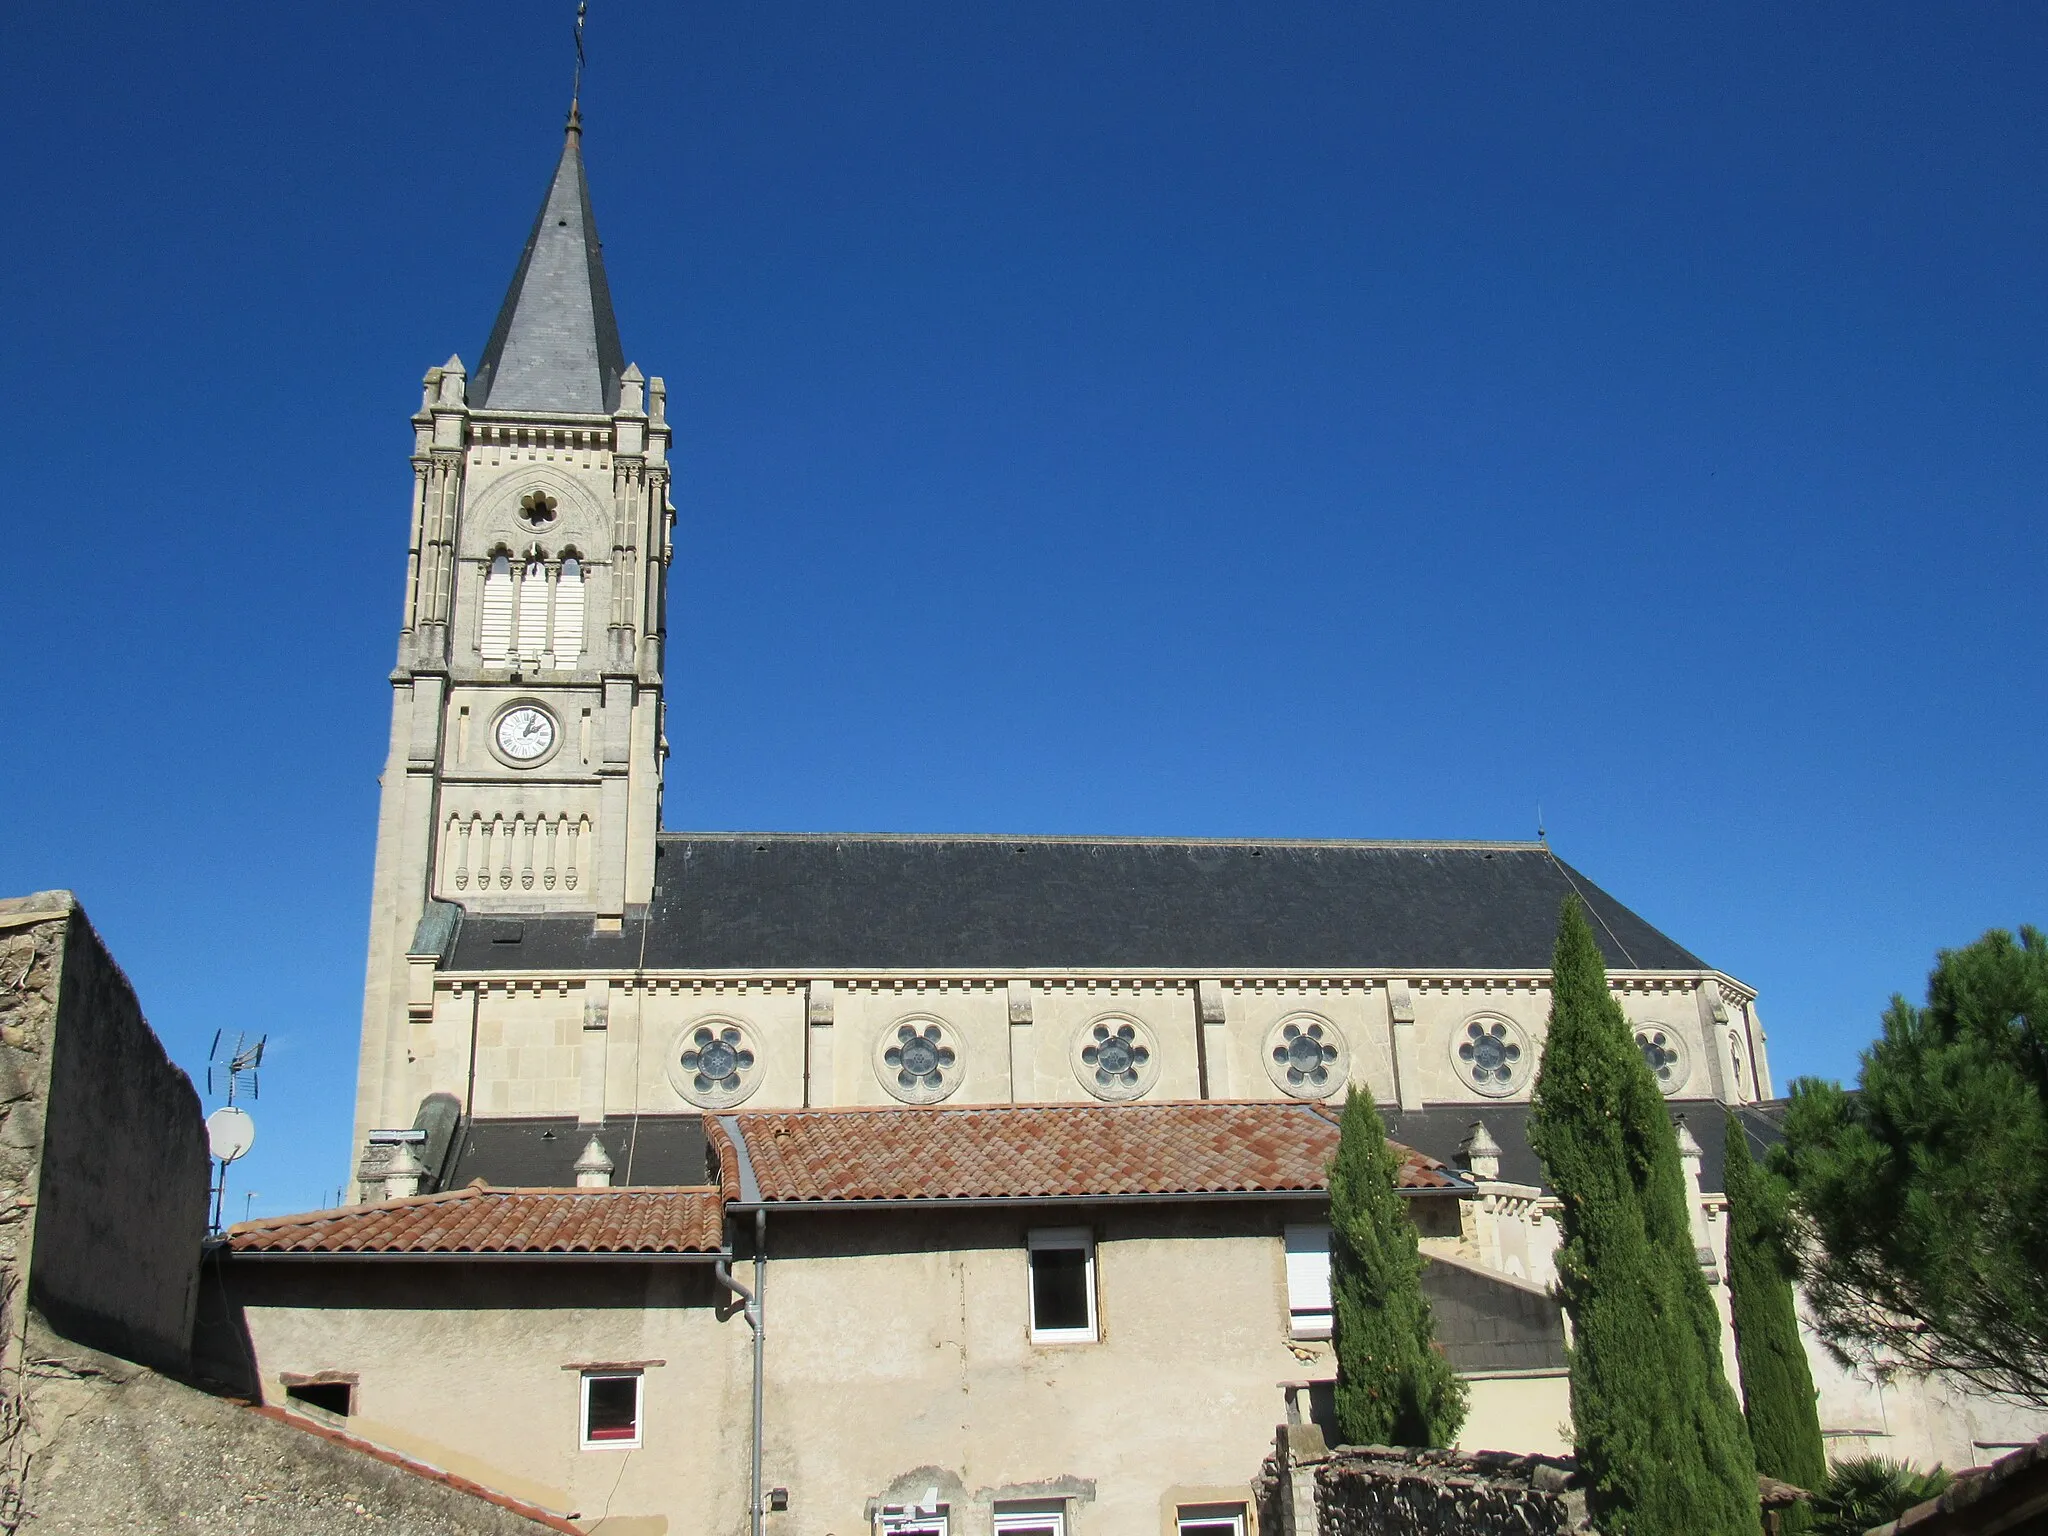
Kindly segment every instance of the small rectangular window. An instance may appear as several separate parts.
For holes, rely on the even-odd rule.
[[[1292,1337],[1314,1339],[1329,1338],[1332,1328],[1332,1302],[1330,1284],[1330,1227],[1326,1224],[1288,1225],[1284,1230],[1286,1278]]]
[[[289,1402],[306,1405],[341,1417],[353,1414],[353,1384],[346,1382],[312,1382],[286,1386],[286,1397]]]
[[[585,1372],[582,1377],[582,1395],[583,1445],[587,1448],[638,1448],[641,1443],[641,1373],[635,1372]]]
[[[934,1510],[905,1508],[893,1506],[878,1510],[876,1516],[876,1529],[879,1536],[949,1536],[949,1506],[940,1505]]]
[[[1094,1246],[1092,1234],[1085,1228],[1037,1230],[1028,1234],[1031,1321],[1030,1336],[1035,1342],[1086,1342],[1097,1338],[1094,1274]]]
[[[1044,1501],[1007,1501],[994,1504],[994,1536],[1066,1536],[1064,1500]]]
[[[1246,1529],[1244,1505],[1211,1504],[1206,1505],[1180,1506],[1177,1512],[1177,1536],[1245,1536]]]

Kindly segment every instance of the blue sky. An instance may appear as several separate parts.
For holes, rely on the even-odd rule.
[[[2014,4],[1607,7],[1132,4],[622,6],[597,0],[585,98],[592,191],[628,355],[670,381],[681,527],[672,579],[670,827],[1523,838],[1542,809],[1559,851],[1687,945],[1760,988],[1777,1074],[1847,1074],[1891,991],[1918,992],[1936,948],[2047,915],[2042,780],[2048,281],[2048,14]],[[14,143],[0,391],[16,537],[0,632],[12,668],[0,889],[75,888],[179,1061],[197,1072],[215,1027],[271,1034],[257,1150],[237,1176],[258,1212],[316,1205],[345,1177],[375,808],[403,571],[410,413],[427,366],[479,352],[557,152],[571,61],[567,4],[206,8],[86,4],[11,12],[0,62]]]

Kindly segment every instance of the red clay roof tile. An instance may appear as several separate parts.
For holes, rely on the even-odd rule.
[[[727,1202],[743,1201],[739,1161],[727,1123],[736,1124],[762,1198],[767,1203],[1277,1193],[1321,1194],[1339,1130],[1332,1113],[1320,1106],[1291,1101],[1206,1101],[1145,1104],[829,1109],[706,1116]],[[1403,1148],[1399,1185],[1413,1191],[1463,1189],[1464,1181],[1425,1155]]]
[[[491,1255],[514,1254],[664,1254],[717,1253],[723,1246],[723,1213],[719,1192],[714,1188],[502,1189],[476,1184],[456,1191],[237,1224],[227,1235],[231,1251],[238,1254]]]

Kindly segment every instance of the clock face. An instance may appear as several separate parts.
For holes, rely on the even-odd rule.
[[[552,716],[542,709],[531,705],[522,705],[509,710],[499,718],[496,728],[496,742],[501,754],[516,762],[531,762],[547,754],[554,745],[556,728]]]

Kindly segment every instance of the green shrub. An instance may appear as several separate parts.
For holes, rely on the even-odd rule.
[[[1833,1465],[1813,1502],[1812,1536],[1861,1536],[1868,1529],[1888,1523],[1916,1505],[1939,1495],[1953,1482],[1951,1476],[1938,1466],[1926,1473],[1917,1472],[1908,1464],[1880,1456],[1844,1458]]]

